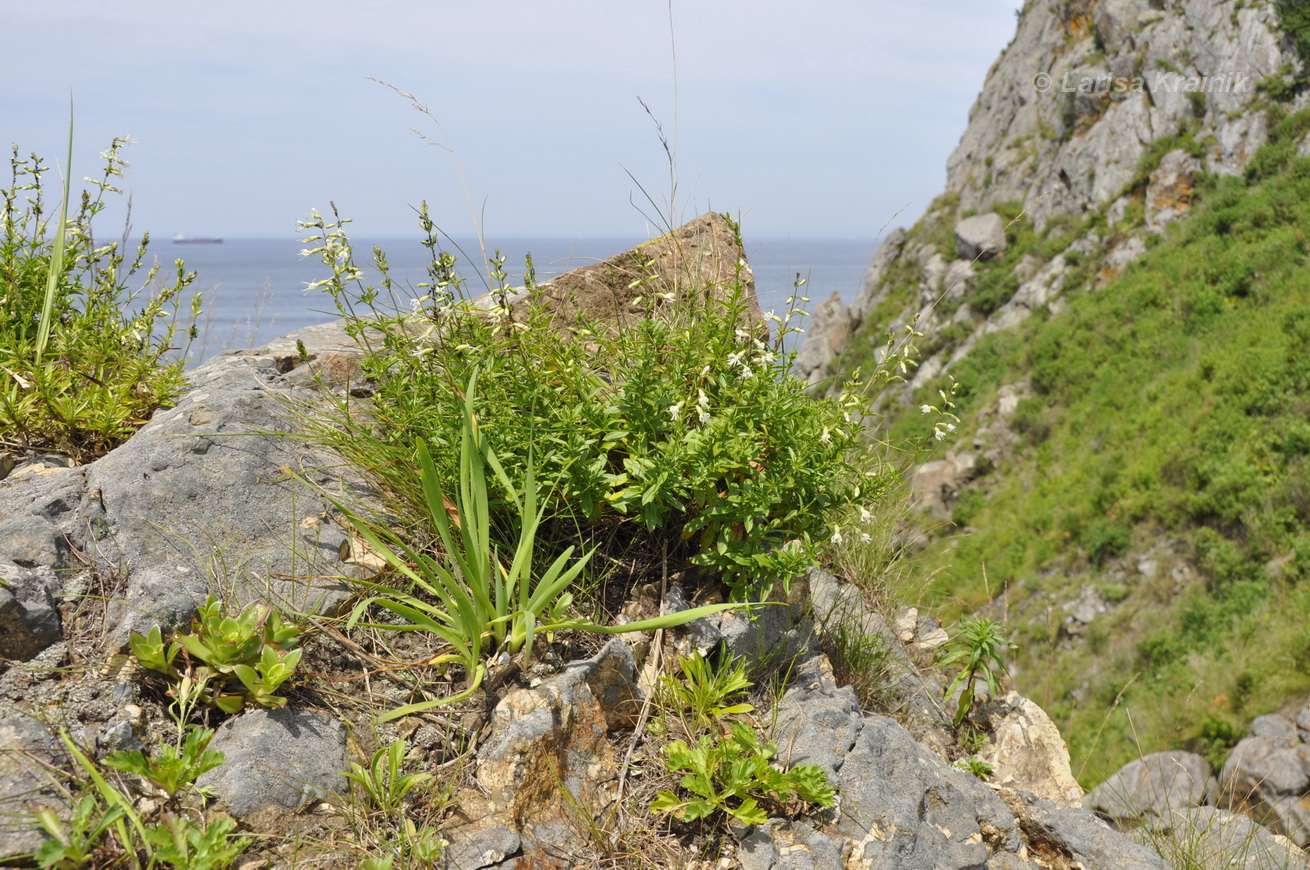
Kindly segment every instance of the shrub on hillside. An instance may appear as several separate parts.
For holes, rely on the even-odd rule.
[[[103,454],[131,435],[158,408],[168,402],[182,385],[182,355],[172,342],[179,336],[175,318],[182,292],[196,277],[178,261],[170,284],[155,288],[158,266],[144,267],[149,236],[144,236],[129,261],[121,243],[96,244],[92,220],[105,208],[105,195],[121,193],[113,184],[125,165],[119,153],[127,140],[117,139],[104,155],[105,165],[101,178],[92,182],[94,192],[84,191],[75,212],[68,217],[67,191],[59,214],[51,215],[44,195],[46,166],[36,154],[25,160],[12,147],[10,187],[3,189],[3,223],[0,247],[0,439],[5,447],[22,451],[51,450],[84,461]],[[192,324],[199,311],[199,295],[192,299]],[[183,334],[194,339],[194,324]]]
[[[429,279],[404,301],[386,273],[385,257],[377,251],[378,287],[366,283],[344,230],[345,220],[314,217],[306,223],[312,249],[333,271],[320,285],[332,295],[349,331],[369,347],[364,369],[373,389],[373,405],[367,423],[341,414],[341,448],[405,504],[416,504],[413,446],[416,438],[426,441],[447,492],[459,483],[453,460],[459,436],[460,387],[476,369],[479,384],[478,423],[517,486],[531,459],[559,531],[596,540],[620,564],[629,565],[667,553],[724,576],[738,599],[776,578],[789,578],[814,560],[834,511],[882,490],[890,478],[885,469],[867,475],[859,459],[865,403],[854,381],[837,398],[811,399],[789,374],[790,355],[781,350],[785,319],[769,314],[779,333],[773,341],[750,323],[743,262],[726,288],[678,287],[670,293],[651,292],[640,299],[649,316],[615,332],[598,323],[577,323],[563,336],[542,305],[528,305],[526,316],[511,318],[503,258],[492,258],[491,311],[477,309],[465,298],[453,256],[441,250],[437,229],[423,216],[433,256]],[[877,374],[890,378],[902,358],[893,355]],[[538,293],[529,262],[524,289],[531,300]]]

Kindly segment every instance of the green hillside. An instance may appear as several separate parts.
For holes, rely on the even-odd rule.
[[[1140,753],[1182,747],[1198,749],[1219,763],[1253,716],[1303,701],[1310,688],[1310,388],[1310,161],[1296,156],[1296,146],[1310,129],[1310,111],[1286,117],[1272,108],[1271,138],[1242,178],[1202,178],[1188,217],[1148,241],[1148,253],[1107,282],[1097,279],[1103,256],[1064,255],[1072,267],[1059,316],[1041,310],[1015,330],[987,335],[945,376],[891,414],[888,425],[900,434],[922,425],[917,407],[955,380],[961,425],[957,442],[940,449],[972,450],[980,412],[991,407],[1001,386],[1025,382],[1029,391],[1008,422],[1018,440],[1004,462],[980,464],[982,474],[957,495],[951,519],[922,558],[922,595],[947,615],[993,607],[1004,615],[1020,643],[1016,687],[1045,706],[1063,729],[1082,781],[1094,784]],[[1010,225],[1005,256],[984,264],[966,303],[986,315],[1019,285],[1011,271],[1027,253],[1047,258],[1092,230],[1106,250],[1142,220],[1142,188],[1151,169],[1169,147],[1199,147],[1182,136],[1154,149],[1139,171],[1135,199],[1119,226],[1107,226],[1105,212],[1037,234],[1022,218]],[[893,293],[851,342],[844,367],[858,365],[891,311],[914,297]],[[1086,589],[1107,608],[1074,637],[1062,630],[1068,604]],[[959,326],[923,337],[929,354],[962,341],[972,329]],[[948,244],[940,228],[920,226],[910,236]]]

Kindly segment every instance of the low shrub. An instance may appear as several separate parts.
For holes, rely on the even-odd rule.
[[[105,196],[122,193],[114,184],[126,165],[120,153],[127,140],[116,138],[104,157],[104,170],[69,218],[67,188],[58,216],[50,215],[45,197],[47,165],[37,156],[21,159],[16,145],[12,148],[10,186],[1,190],[4,226],[0,229],[0,439],[7,448],[23,451],[55,451],[81,462],[103,455],[143,425],[155,410],[169,403],[181,386],[186,345],[196,334],[194,319],[200,312],[200,295],[191,300],[191,325],[179,329],[177,315],[184,290],[196,279],[179,259],[168,283],[158,284],[159,266],[145,266],[149,237],[145,234],[130,258],[120,242],[96,243],[93,220],[106,206]]]
[[[367,282],[346,234],[346,220],[315,215],[305,223],[311,249],[332,271],[316,285],[331,295],[349,331],[367,350],[363,368],[373,391],[368,418],[353,415],[348,396],[323,434],[397,499],[408,516],[425,515],[415,462],[415,441],[426,443],[441,491],[456,491],[463,385],[478,371],[478,426],[518,490],[530,463],[543,494],[548,535],[585,539],[616,563],[684,559],[726,580],[738,601],[777,577],[789,578],[815,560],[832,514],[879,487],[858,462],[866,410],[858,372],[838,398],[812,399],[789,374],[791,358],[780,342],[793,327],[782,316],[768,314],[778,333],[772,340],[751,322],[752,297],[743,261],[726,287],[685,286],[653,274],[639,276],[646,316],[615,332],[600,323],[577,321],[562,331],[542,304],[529,260],[522,289],[510,287],[500,256],[490,259],[492,292],[481,309],[466,298],[456,264],[424,208],[420,213],[432,257],[428,279],[407,299],[388,276],[385,254],[375,250],[376,283]],[[889,380],[906,364],[903,346],[873,374]],[[504,488],[492,483],[492,512],[503,522],[508,514]],[[527,294],[526,315],[511,311],[511,294]]]

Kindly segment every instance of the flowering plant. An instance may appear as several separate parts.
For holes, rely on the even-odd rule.
[[[810,397],[789,373],[793,355],[782,348],[794,318],[765,314],[777,335],[762,327],[744,260],[723,286],[676,288],[648,273],[633,282],[649,315],[611,331],[603,323],[573,322],[564,336],[539,298],[530,259],[520,289],[510,286],[499,254],[490,259],[491,293],[477,304],[463,298],[463,283],[424,208],[419,212],[434,259],[418,300],[394,287],[380,250],[373,258],[381,280],[365,284],[340,218],[311,217],[308,253],[321,258],[332,274],[318,283],[333,296],[349,330],[369,351],[363,367],[371,383],[373,402],[366,425],[344,412],[334,426],[337,446],[420,514],[424,499],[411,465],[415,440],[426,442],[443,492],[457,486],[462,401],[456,388],[478,371],[480,426],[514,488],[521,489],[531,455],[536,480],[549,495],[543,525],[557,539],[600,545],[613,563],[630,563],[631,550],[668,554],[723,576],[738,601],[813,564],[833,513],[882,485],[857,466],[868,409],[858,376],[834,397]],[[887,356],[875,377],[889,379],[906,364],[909,348]],[[493,483],[492,510],[507,516],[509,487]],[[891,469],[878,468],[873,476],[891,476]]]

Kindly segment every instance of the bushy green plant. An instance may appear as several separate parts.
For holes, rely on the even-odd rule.
[[[464,670],[468,687],[454,695],[396,708],[380,718],[384,721],[462,700],[478,690],[486,673],[486,653],[501,651],[530,660],[535,634],[566,629],[612,634],[674,627],[739,605],[729,603],[703,606],[619,626],[607,626],[569,615],[572,591],[591,554],[573,561],[573,547],[565,548],[539,576],[534,555],[542,513],[532,461],[529,457],[522,494],[508,477],[475,414],[477,374],[471,375],[461,403],[460,475],[457,498],[452,504],[445,495],[432,457],[423,441],[417,447],[426,519],[437,529],[444,556],[435,557],[386,526],[365,520],[339,504],[351,523],[393,570],[409,581],[409,591],[370,581],[353,581],[369,594],[355,606],[347,623],[350,628],[363,623],[380,630],[431,633],[452,648],[431,661],[433,665],[459,663]],[[491,469],[517,513],[518,539],[506,568],[492,534],[487,470]],[[409,621],[401,624],[361,622],[374,604]],[[459,533],[453,533],[451,512]]]
[[[67,870],[84,866],[91,862],[103,836],[124,816],[123,808],[115,806],[106,808],[91,794],[84,794],[74,805],[69,818],[66,823],[55,810],[48,808],[40,810],[36,816],[36,822],[49,837],[34,856],[39,867]]]
[[[114,184],[126,165],[120,154],[127,140],[115,139],[104,156],[104,172],[81,197],[75,212],[68,217],[69,185],[65,185],[60,213],[50,216],[45,196],[47,166],[37,155],[22,160],[16,146],[12,147],[10,186],[2,190],[4,227],[0,228],[0,436],[8,448],[57,451],[81,461],[103,454],[131,435],[156,409],[169,403],[181,387],[185,347],[176,347],[176,340],[195,338],[194,318],[199,314],[199,294],[191,302],[192,325],[179,331],[176,316],[184,291],[196,277],[178,260],[168,283],[158,287],[159,265],[147,266],[148,233],[129,257],[119,242],[97,243],[93,229],[94,218],[106,207],[105,195],[122,193]]]
[[[148,826],[130,796],[107,781],[99,767],[63,733],[62,742],[87,780],[78,785],[84,792],[76,803],[70,824],[66,827],[53,810],[37,813],[37,822],[52,838],[34,855],[40,867],[65,869],[93,864],[97,866],[172,867],[178,870],[225,870],[251,845],[253,839],[235,835],[236,823],[228,816],[217,816],[199,824],[184,813],[176,813],[178,790],[223,760],[220,754],[206,749],[213,731],[193,728],[180,751],[164,750],[151,760],[140,754],[116,753],[111,768],[141,775],[167,791],[167,809],[159,821]]]
[[[828,785],[824,773],[815,765],[798,765],[784,772],[771,764],[777,752],[774,744],[761,744],[755,730],[743,722],[728,722],[729,733],[723,736],[703,735],[694,747],[680,740],[669,743],[665,748],[665,764],[672,773],[683,773],[679,784],[685,793],[682,797],[667,789],[659,792],[651,808],[656,812],[671,814],[683,821],[693,821],[722,813],[743,824],[756,825],[767,821],[769,812],[761,802],[779,804],[796,799],[813,806],[828,807],[835,804],[835,793]]]
[[[640,300],[649,315],[618,330],[578,321],[563,336],[541,304],[511,311],[503,259],[492,258],[490,311],[465,302],[453,255],[442,252],[439,233],[422,211],[432,259],[429,278],[410,305],[398,296],[381,253],[375,251],[376,285],[366,281],[345,231],[346,220],[315,215],[305,223],[310,250],[333,270],[319,285],[332,295],[349,331],[369,352],[362,366],[374,390],[367,422],[343,413],[326,428],[333,442],[421,516],[424,502],[414,469],[413,445],[420,440],[428,446],[443,492],[457,488],[462,399],[457,388],[479,371],[479,419],[487,441],[520,489],[531,457],[537,481],[550,498],[545,513],[585,535],[611,542],[640,539],[651,553],[665,546],[728,579],[735,599],[747,599],[763,581],[792,576],[815,559],[831,510],[859,497],[862,480],[851,473],[851,457],[861,444],[863,402],[854,386],[836,399],[810,399],[788,374],[791,359],[751,324],[744,265],[727,287],[670,286],[649,275],[635,279],[651,291]],[[491,506],[502,517],[512,502],[498,485]],[[530,302],[540,294],[529,269],[522,291]],[[905,361],[895,353],[885,364],[889,374]],[[775,315],[780,334],[789,328]]]
[[[203,824],[198,824],[183,816],[166,813],[162,821],[146,830],[145,840],[152,854],[151,865],[161,862],[178,870],[222,870],[231,866],[253,841],[250,837],[235,836],[236,822],[229,817],[223,816]]]
[[[224,763],[224,753],[208,748],[214,734],[213,729],[198,727],[188,728],[179,748],[163,744],[149,759],[141,750],[116,751],[101,761],[104,767],[140,776],[165,792],[172,799],[185,787],[192,784],[204,773]]]
[[[745,662],[731,659],[715,666],[697,651],[690,657],[680,657],[678,664],[681,678],[670,675],[660,676],[658,692],[659,701],[668,715],[682,717],[688,715],[687,730],[698,733],[711,725],[716,720],[728,716],[754,711],[753,705],[743,702],[731,703],[733,699],[749,690],[752,683],[747,679]]]
[[[240,712],[249,702],[264,707],[285,707],[286,699],[274,693],[293,675],[303,652],[295,647],[302,629],[285,621],[270,603],[254,601],[235,616],[228,616],[224,605],[211,595],[194,616],[189,631],[174,633],[168,642],[157,624],[145,636],[133,631],[128,642],[131,651],[142,667],[164,674],[172,682],[169,692],[177,701],[181,720],[199,701],[211,704],[226,713]]]
[[[986,686],[990,696],[995,699],[998,688],[998,675],[1006,673],[1005,654],[1015,646],[1005,638],[1002,626],[994,620],[983,617],[970,617],[961,621],[954,636],[940,650],[937,661],[941,667],[960,666],[961,670],[948,686],[946,692],[947,699],[959,688],[961,692],[953,724],[958,728],[962,724],[974,706],[977,686],[980,681]]]
[[[368,766],[352,762],[350,770],[343,775],[360,787],[373,807],[384,813],[392,813],[399,809],[408,794],[414,789],[432,780],[433,776],[427,773],[403,773],[402,769],[406,748],[405,740],[398,738],[386,747],[375,751]]]

